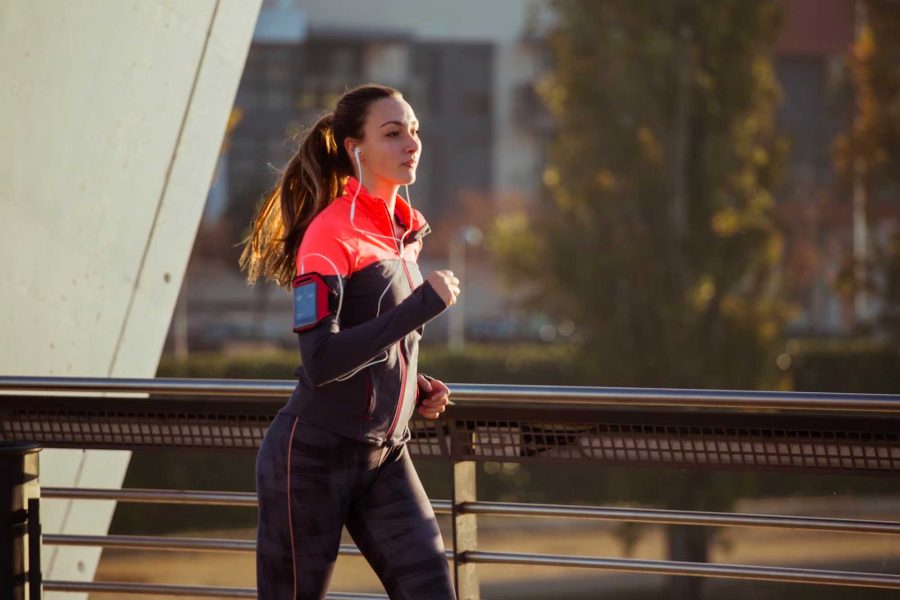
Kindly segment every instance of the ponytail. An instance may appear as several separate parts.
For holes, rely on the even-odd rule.
[[[345,179],[355,172],[343,145],[347,138],[363,139],[364,123],[370,105],[377,100],[390,97],[403,98],[398,90],[377,84],[367,84],[346,92],[338,102],[334,112],[320,118],[304,137],[299,148],[282,173],[278,182],[263,201],[254,219],[239,262],[241,269],[246,272],[249,283],[254,283],[261,277],[286,287],[294,279],[296,255],[306,230],[314,218],[341,193]]]
[[[277,183],[264,200],[254,220],[239,263],[242,270],[246,271],[248,282],[253,284],[261,277],[273,281],[280,286],[287,286],[295,275],[295,257],[303,236],[312,219],[341,193],[343,182],[352,171],[343,149],[338,148],[332,128],[333,113],[321,117],[304,137],[299,148],[282,173]]]

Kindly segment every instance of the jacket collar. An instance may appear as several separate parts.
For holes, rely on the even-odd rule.
[[[354,194],[359,190],[356,200],[357,210],[368,214],[389,234],[387,215],[387,202],[380,197],[372,195],[365,186],[361,186],[356,178],[349,176],[344,184],[343,193],[348,202],[353,200]],[[410,230],[410,237],[420,239],[430,232],[430,228],[421,213],[411,208],[405,199],[397,193],[395,200],[394,215],[402,226]],[[413,222],[410,228],[410,218]]]

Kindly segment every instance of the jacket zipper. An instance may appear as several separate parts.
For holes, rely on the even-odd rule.
[[[401,338],[398,342],[398,352],[400,368],[400,391],[394,415],[390,426],[386,434],[385,439],[389,441],[395,429],[402,409],[405,392],[407,373],[407,369],[406,358],[404,353],[403,342],[405,338]],[[412,280],[403,256],[403,242],[395,239],[395,245],[398,253],[398,257],[405,273],[410,290],[413,290]],[[388,218],[388,224],[393,234],[393,220],[385,204],[385,208]],[[410,214],[410,222],[412,219],[412,214]]]
[[[392,422],[386,434],[385,439],[389,441],[398,423],[399,416],[402,411],[403,401],[405,393],[407,370],[401,342],[398,342],[398,346],[400,369],[400,393],[393,418]]]

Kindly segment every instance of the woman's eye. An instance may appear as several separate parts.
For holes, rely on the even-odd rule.
[[[399,132],[393,131],[395,132],[390,132],[385,135],[388,137],[395,137],[399,135]]]

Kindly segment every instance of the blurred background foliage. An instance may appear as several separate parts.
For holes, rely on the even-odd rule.
[[[867,14],[866,20],[860,29],[849,55],[854,101],[854,117],[850,129],[837,138],[834,148],[834,164],[845,188],[849,190],[856,186],[863,198],[896,197],[900,192],[900,4],[894,0],[865,0],[862,4]],[[870,258],[859,265],[849,259],[836,283],[839,290],[848,297],[864,290],[884,302],[885,307],[878,323],[889,335],[894,346],[900,348],[900,231],[894,231],[887,243],[877,248]],[[881,280],[876,275],[883,272]]]
[[[532,305],[557,316],[572,318],[584,336],[598,379],[613,385],[720,388],[751,388],[774,385],[774,349],[786,312],[778,292],[777,270],[782,244],[772,216],[773,196],[787,146],[775,129],[773,115],[779,93],[770,57],[780,18],[777,4],[769,2],[592,2],[565,0],[553,3],[560,21],[550,40],[555,67],[542,89],[558,127],[548,151],[545,203],[531,215],[501,216],[490,239],[511,279],[533,283]]]

